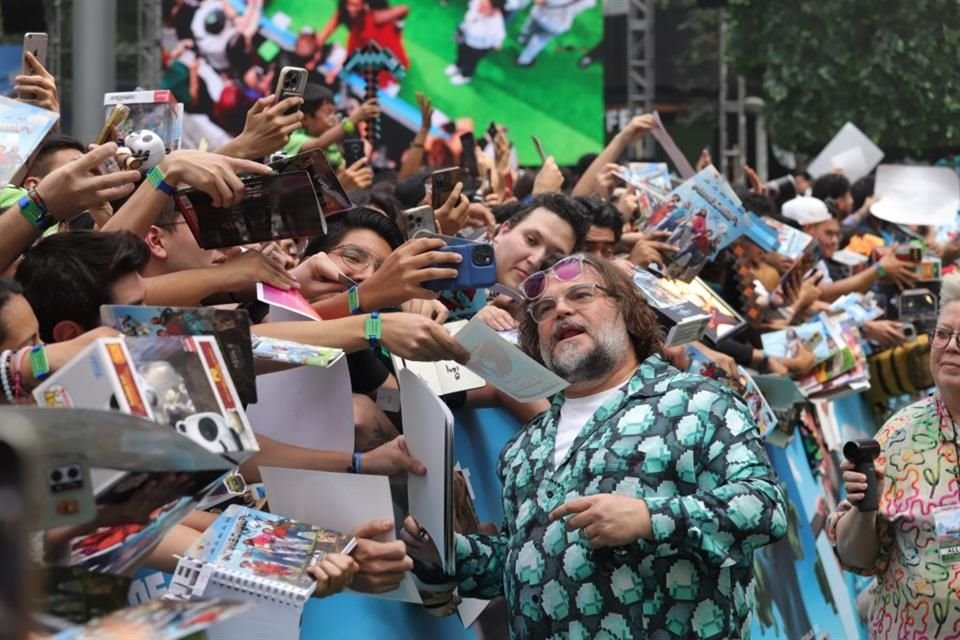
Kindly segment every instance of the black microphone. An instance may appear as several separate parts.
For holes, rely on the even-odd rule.
[[[867,479],[867,487],[864,497],[857,505],[859,511],[863,512],[876,511],[879,505],[879,497],[877,491],[877,479],[874,465],[874,461],[879,455],[881,451],[879,443],[872,439],[860,439],[846,442],[842,450],[845,458],[854,464],[854,470],[865,475]]]

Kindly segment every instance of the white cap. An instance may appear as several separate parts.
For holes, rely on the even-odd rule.
[[[831,219],[832,217],[825,203],[821,200],[817,198],[805,196],[798,196],[786,202],[782,205],[781,213],[785,217],[795,221],[802,226],[820,223]]]

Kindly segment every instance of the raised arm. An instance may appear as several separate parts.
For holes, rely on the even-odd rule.
[[[630,145],[634,144],[641,138],[652,130],[655,125],[653,116],[648,114],[633,117],[625,128],[621,130],[591,164],[574,187],[571,196],[590,196],[597,190],[597,176],[608,163],[616,163]]]

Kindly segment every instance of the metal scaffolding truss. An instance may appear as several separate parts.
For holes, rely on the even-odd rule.
[[[137,84],[143,88],[157,88],[161,85],[162,67],[161,53],[162,35],[162,0],[139,0],[138,6],[137,75]]]
[[[627,110],[631,116],[653,111],[654,107],[655,88],[654,9],[656,0],[628,0],[627,15]],[[650,137],[646,137],[642,147],[635,150],[638,156],[652,156],[653,143]]]

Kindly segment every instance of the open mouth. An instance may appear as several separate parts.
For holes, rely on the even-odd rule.
[[[575,338],[587,332],[581,327],[570,325],[559,328],[555,333],[555,335],[557,342],[561,342],[565,340]]]

